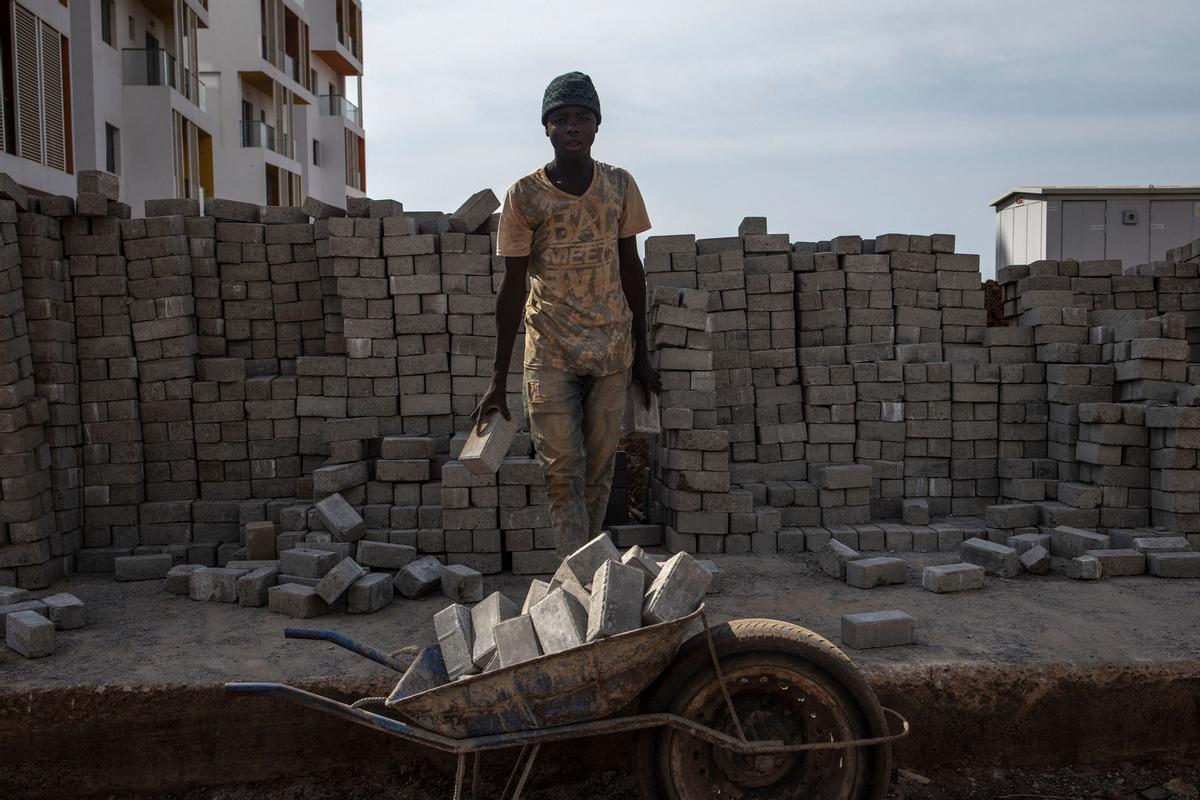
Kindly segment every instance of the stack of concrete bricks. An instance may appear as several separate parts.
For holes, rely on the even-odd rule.
[[[380,220],[365,218],[333,217],[316,222],[316,250],[321,273],[327,282],[332,280],[340,305],[342,337],[332,336],[332,343],[344,345],[346,372],[346,417],[373,417],[382,421],[381,432],[388,434],[399,433],[397,396],[398,391],[394,310],[380,244],[382,225]]]
[[[478,485],[457,485],[453,442],[491,372],[493,310],[504,259],[491,256],[495,202],[482,193],[453,215],[404,211],[393,201],[355,201],[346,212],[311,201],[301,212],[214,200],[203,216],[193,200],[152,201],[152,219],[128,221],[111,176],[87,175],[78,198],[27,198],[0,179],[5,245],[22,283],[5,294],[15,342],[8,376],[9,454],[21,457],[23,483],[0,483],[5,501],[0,581],[34,583],[69,569],[113,570],[115,557],[156,553],[199,564],[219,564],[237,554],[244,521],[279,522],[278,545],[351,546],[331,539],[312,503],[340,492],[363,521],[366,541],[410,546],[486,569],[544,570],[553,546],[543,487],[526,438],[497,477]],[[953,253],[953,237],[894,234],[792,243],[750,216],[733,238],[652,237],[646,242],[651,331],[664,378],[663,435],[653,450],[648,523],[668,523],[671,546],[715,552],[815,549],[834,535],[863,547],[925,548],[988,533],[977,515],[996,502],[1034,504],[1041,525],[1136,529],[1160,517],[1189,525],[1183,446],[1162,424],[1142,444],[1140,416],[1148,403],[1196,403],[1200,247],[1176,251],[1167,262],[1120,269],[1113,262],[1042,262],[1000,270],[1009,326],[984,330],[977,258]],[[511,409],[520,416],[521,363],[516,352],[508,380]],[[855,484],[837,488],[817,472],[843,466],[853,468]],[[345,419],[374,428],[330,437],[329,422]]]
[[[756,390],[750,365],[744,247],[744,236],[700,240],[696,241],[696,288],[708,293],[708,325],[716,387],[714,415],[716,428],[728,432],[734,480],[742,480],[737,471],[746,463],[751,470],[757,468]]]
[[[23,298],[35,393],[46,401],[46,418],[43,427],[50,458],[49,479],[52,496],[47,499],[53,509],[46,523],[52,567],[30,566],[21,568],[23,583],[42,583],[74,567],[74,554],[82,545],[82,484],[79,391],[72,288],[63,251],[61,220],[74,214],[74,200],[64,197],[44,197],[26,200],[28,211],[16,213],[16,238],[20,252],[21,291]],[[6,475],[8,489],[0,484],[4,498],[25,494],[16,489],[24,475]],[[18,520],[8,537],[11,542],[21,538],[31,541],[28,526]],[[8,294],[9,306],[4,313],[16,326],[14,297]],[[12,370],[21,362],[14,352],[5,360]],[[35,486],[46,478],[30,469],[28,473]],[[20,430],[11,417],[4,433],[11,434]],[[11,245],[13,237],[4,235],[4,243]],[[0,225],[11,226],[12,220],[7,218]],[[14,340],[4,346],[19,346]]]
[[[108,215],[108,203],[116,200],[116,187],[96,185],[92,188],[108,188],[108,194],[85,191],[82,185],[76,216],[63,221],[64,251],[69,263],[75,301],[75,325],[79,359],[80,401],[83,444],[84,518],[83,545],[93,552],[77,554],[76,569],[81,572],[111,572],[114,557],[130,554],[138,544],[139,506],[146,499],[142,432],[138,410],[139,365],[135,353],[130,315],[127,265],[121,249],[119,218]],[[102,205],[97,198],[107,198]]]
[[[198,360],[197,373],[199,379],[193,388],[193,415],[201,498],[217,500],[243,499],[251,496],[249,455],[244,401],[246,394],[246,361],[239,358],[207,358]]]
[[[1164,406],[1145,408],[1145,423],[1149,431],[1151,460],[1150,469],[1150,503],[1152,524],[1180,534],[1186,534],[1194,549],[1200,545],[1200,408]]]
[[[448,301],[446,323],[450,338],[451,409],[455,431],[467,430],[471,423],[470,417],[478,399],[486,390],[491,378],[495,345],[495,302],[491,253],[493,245],[490,235],[448,232],[440,236],[442,287]],[[522,364],[523,352],[514,352],[512,363]],[[521,404],[511,404],[510,408],[521,409]]]
[[[1095,489],[1097,506],[1100,510],[1099,525],[1104,528],[1126,528],[1145,527],[1149,525],[1150,448],[1145,421],[1146,406],[1134,403],[1086,403],[1079,406],[1080,428],[1075,455],[1080,465],[1079,482]],[[1064,502],[1083,494],[1066,484],[1059,484],[1057,498]]]
[[[260,209],[257,205],[222,199],[214,199],[207,204],[206,213],[216,219],[216,258],[221,287],[222,311],[227,355],[246,360],[248,375],[278,373],[271,279]]]
[[[936,516],[947,516],[951,510],[953,490],[950,475],[950,460],[952,452],[952,366],[943,362],[904,364],[905,397],[904,410],[905,429],[904,498],[927,499],[931,513]]]
[[[744,273],[748,346],[753,383],[757,462],[762,477],[780,480],[788,478],[803,479],[807,431],[795,344],[796,312],[794,307],[795,279],[790,257],[791,245],[787,234],[769,234],[764,218],[746,218],[741,227],[744,250]]]
[[[443,290],[438,237],[427,233],[418,233],[415,220],[410,217],[397,216],[383,221],[382,251],[386,260],[394,314],[400,390],[400,414],[403,434],[433,437],[438,441],[440,450],[445,448],[454,432],[453,418],[451,412],[450,338],[447,327],[447,297]]]
[[[544,473],[538,460],[532,457],[511,456],[504,459],[497,474],[499,511],[498,523],[503,539],[503,550],[510,555],[512,571],[516,574],[539,574],[553,572],[557,567],[555,532],[551,525]]]
[[[952,436],[950,471],[952,491],[951,514],[957,516],[980,515],[998,496],[997,466],[998,448],[998,406],[1001,369],[998,364],[951,363],[951,422]]]
[[[262,214],[266,255],[272,287],[273,317],[275,321],[276,351],[279,358],[294,358],[304,355],[319,355],[325,353],[324,320],[322,290],[313,226],[301,209],[266,207]]]
[[[196,337],[194,292],[188,241],[182,215],[121,220],[122,244],[127,261],[130,318],[138,368],[139,409],[144,445],[146,500],[150,503],[192,500],[198,496],[195,439],[191,409],[198,346]]]
[[[904,497],[904,465],[906,436],[904,366],[895,360],[884,359],[855,363],[853,367],[857,396],[855,408],[856,431],[855,458],[858,463],[870,465],[872,472],[871,512],[874,518],[895,518],[901,516],[901,502]]]
[[[1131,321],[1111,327],[1112,341],[1103,343],[1104,359],[1115,364],[1115,399],[1119,402],[1174,401],[1181,384],[1187,380],[1187,361],[1189,353],[1184,317],[1179,312],[1150,318]],[[1105,333],[1101,333],[1102,338],[1109,338]]]
[[[66,543],[59,537],[52,539],[56,521],[50,475],[50,452],[45,440],[45,425],[49,417],[47,400],[37,393],[32,350],[22,286],[22,251],[31,249],[33,241],[18,243],[18,208],[27,208],[30,202],[18,188],[0,186],[0,304],[0,347],[4,354],[0,390],[0,451],[4,456],[0,477],[0,499],[4,511],[0,516],[0,583],[45,586],[65,572]]]

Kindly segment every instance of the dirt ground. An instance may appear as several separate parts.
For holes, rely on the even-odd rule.
[[[1082,800],[1093,798],[1104,800],[1194,800],[1200,781],[1200,769],[1194,767],[1172,768],[1144,768],[1123,764],[1107,770],[1080,770],[1076,769],[1030,770],[1015,769],[951,772],[930,777],[912,773],[899,773],[891,789],[888,800]],[[430,772],[396,769],[364,774],[360,771],[318,779],[307,779],[263,785],[201,789],[169,795],[117,795],[109,800],[323,800],[336,797],[345,800],[375,800],[384,796],[393,800],[421,800],[451,797],[453,787],[450,777]],[[585,800],[620,800],[637,797],[637,787],[629,775],[612,771],[589,775],[572,774],[552,765],[542,765],[526,789],[527,800],[556,800],[569,797]],[[497,797],[508,772],[499,769],[481,781],[479,798]]]
[[[919,645],[848,653],[863,668],[966,663],[1069,663],[1085,665],[1147,661],[1185,661],[1200,658],[1200,581],[1160,579],[1142,576],[1081,583],[1057,575],[1003,579],[989,576],[984,590],[940,596],[920,589],[920,571],[925,565],[955,562],[954,553],[904,554],[911,567],[908,585],[859,590],[821,574],[813,556],[719,556],[714,558],[722,572],[721,591],[706,598],[712,621],[750,617],[769,617],[795,622],[840,643],[840,616],[846,613],[899,607],[917,619]],[[331,644],[283,639],[285,626],[332,628],[391,652],[433,641],[431,616],[449,602],[439,595],[415,601],[400,598],[377,614],[355,616],[338,611],[314,620],[294,620],[260,609],[199,602],[163,592],[163,582],[117,583],[107,576],[78,576],[41,593],[71,591],[87,603],[90,623],[85,629],[60,633],[55,656],[29,662],[6,648],[0,648],[0,673],[8,690],[71,685],[141,686],[234,680],[292,681],[331,676],[379,676],[383,668]],[[509,575],[485,576],[485,593],[499,589],[519,603],[530,579]]]

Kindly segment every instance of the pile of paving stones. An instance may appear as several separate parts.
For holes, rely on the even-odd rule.
[[[84,627],[87,623],[86,607],[77,597],[68,593],[55,593],[34,599],[27,590],[0,586],[0,629],[3,633],[8,647],[26,658],[38,658],[51,655],[55,652],[57,631],[69,631]]]
[[[482,598],[481,584],[475,579],[463,580],[456,573],[447,581],[450,568],[443,575],[443,592],[457,601],[436,613],[432,619],[438,643],[423,650],[396,686],[388,700],[391,704],[459,678],[507,667],[652,625],[679,619],[695,611],[713,582],[713,574],[684,551],[660,563],[636,545],[621,554],[607,534],[602,534],[567,557],[549,582],[533,580],[521,606],[498,591]]]

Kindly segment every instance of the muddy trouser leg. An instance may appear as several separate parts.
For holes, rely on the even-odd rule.
[[[587,379],[565,371],[526,368],[524,378],[524,394],[529,416],[531,438],[546,477],[551,523],[555,531],[558,558],[562,559],[587,542],[589,530],[589,517],[584,494],[585,468],[583,421],[586,386]]]
[[[605,517],[613,479],[616,452],[625,407],[628,378],[624,371],[613,375],[594,377],[584,400],[583,435],[586,452],[585,500],[589,523],[588,540],[599,535]]]

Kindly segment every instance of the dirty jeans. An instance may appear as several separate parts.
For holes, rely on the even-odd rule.
[[[616,450],[625,404],[627,375],[623,372],[605,376],[574,375],[568,371],[526,367],[524,375],[524,397],[530,420],[531,437],[545,473],[552,526],[555,530],[558,558],[563,558],[599,534],[604,519],[613,477]]]

